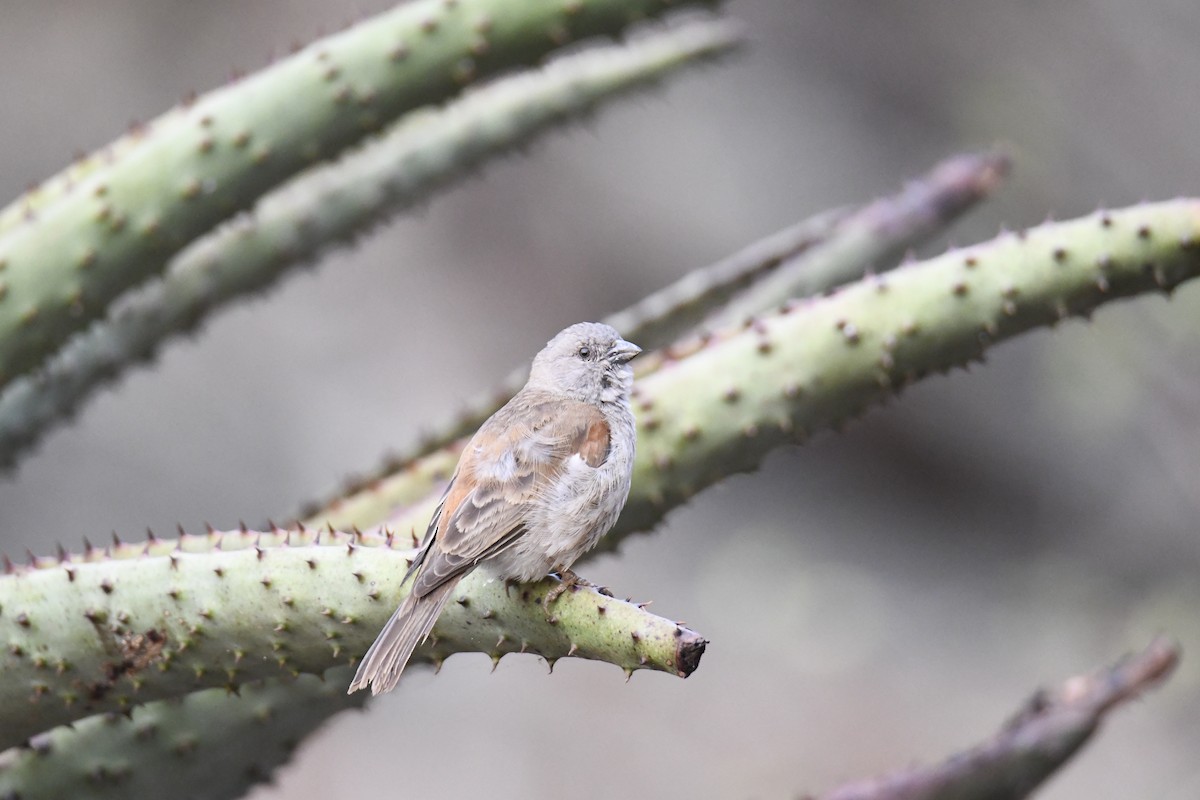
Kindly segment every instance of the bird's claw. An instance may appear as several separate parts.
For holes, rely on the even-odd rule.
[[[574,589],[577,587],[594,588],[609,596],[613,595],[604,587],[598,587],[586,579],[579,576],[570,569],[559,570],[560,583],[548,591],[543,601],[543,607],[548,612],[551,605],[569,589]]]

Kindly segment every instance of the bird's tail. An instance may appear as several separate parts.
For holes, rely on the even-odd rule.
[[[351,693],[370,685],[374,696],[389,691],[396,686],[414,649],[426,639],[441,611],[461,577],[454,577],[419,598],[411,591],[389,620],[363,658],[347,693]]]

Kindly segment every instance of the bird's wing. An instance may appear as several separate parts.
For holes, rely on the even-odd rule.
[[[467,445],[455,473],[432,520],[424,549],[412,567],[421,569],[412,591],[421,597],[512,545],[526,530],[529,514],[540,493],[565,469],[569,459],[576,456],[590,466],[599,467],[610,451],[610,429],[600,409],[585,403],[523,392],[486,422]]]

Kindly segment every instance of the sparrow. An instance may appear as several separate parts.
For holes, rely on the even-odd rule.
[[[569,568],[613,526],[629,495],[637,431],[630,401],[634,373],[629,363],[642,350],[606,324],[585,322],[572,325],[554,336],[534,359],[527,383],[508,403],[487,419],[467,444],[429,524],[422,546],[401,583],[414,579],[409,592],[362,659],[347,693],[370,687],[374,695],[394,689],[414,649],[424,641],[459,581],[477,567],[506,582],[529,582],[556,571],[564,580],[546,600],[546,607],[568,587],[583,582]]]

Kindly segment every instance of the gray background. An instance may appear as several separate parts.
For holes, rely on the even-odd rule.
[[[332,723],[259,799],[361,795],[540,797],[666,796],[783,798],[947,753],[992,731],[1034,687],[1101,663],[1167,629],[1193,651],[1169,687],[1119,714],[1097,743],[1050,786],[1045,798],[1133,797],[1178,800],[1200,796],[1200,548],[1197,543],[1197,286],[1170,300],[1144,298],[995,349],[986,367],[928,381],[846,433],[773,455],[757,475],[732,479],[673,515],[661,530],[587,566],[586,574],[702,630],[714,643],[690,681],[640,673],[629,683],[610,665],[563,661],[551,678],[535,657],[506,658],[493,675],[485,655],[452,658],[438,677],[419,669],[371,712]],[[563,324],[600,316],[807,213],[887,192],[954,150],[1004,141],[1017,158],[1017,174],[998,199],[954,231],[957,242],[1093,209],[1198,192],[1200,17],[1193,0],[996,2],[743,1],[729,4],[755,41],[744,55],[603,114],[598,122],[502,165],[255,302],[242,305],[104,394],[0,486],[0,546],[12,554],[108,536],[286,516],[354,471],[362,471],[530,355]],[[116,0],[72,3],[0,1],[0,194],[9,197],[182,97],[385,3]]]

